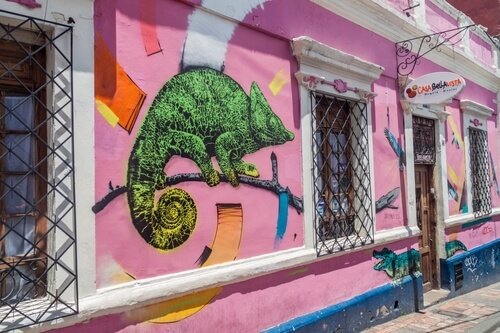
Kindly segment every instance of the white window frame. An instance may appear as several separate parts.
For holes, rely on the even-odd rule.
[[[55,40],[58,50],[53,47],[48,47],[45,69],[50,73],[57,73],[69,64],[58,52],[68,55],[72,47],[74,57],[72,61],[73,74],[67,71],[54,80],[61,86],[73,92],[72,104],[59,103],[59,87],[50,85],[46,87],[47,95],[46,105],[58,111],[57,117],[67,116],[66,112],[73,108],[73,139],[75,143],[86,142],[78,147],[78,155],[71,145],[73,141],[62,143],[57,142],[56,132],[60,126],[56,121],[48,123],[47,142],[53,141],[62,149],[68,149],[74,158],[73,172],[76,173],[74,187],[66,179],[60,183],[67,186],[73,194],[77,191],[78,203],[72,208],[76,213],[76,220],[83,221],[74,228],[74,215],[70,214],[59,222],[60,227],[55,229],[47,235],[47,250],[52,256],[57,257],[59,262],[78,272],[77,264],[81,269],[77,277],[79,285],[77,290],[74,280],[67,280],[62,268],[56,266],[47,273],[47,289],[54,293],[59,287],[70,286],[59,299],[78,308],[74,301],[83,295],[95,294],[95,249],[94,214],[89,210],[94,201],[94,162],[87,156],[93,156],[93,112],[88,112],[94,108],[93,88],[93,57],[94,29],[92,20],[85,18],[91,18],[93,14],[93,3],[82,0],[68,2],[61,1],[43,2],[41,8],[30,9],[13,2],[2,2],[2,9],[8,12],[0,12],[0,19],[3,24],[18,25],[23,19],[14,14],[27,16],[37,20],[47,20],[39,26],[49,35],[57,36],[67,29],[50,23],[50,21],[65,24],[70,17],[78,21],[73,27],[73,34],[65,33]],[[17,304],[23,313],[36,316],[39,310],[49,309],[34,326],[50,326],[47,321],[75,313],[47,296],[23,301]],[[33,325],[33,321],[14,311],[0,323],[0,331],[9,330],[27,325]],[[48,161],[48,180],[56,182],[58,175],[55,170],[62,162]],[[55,192],[52,197],[48,197],[48,214],[55,215],[59,199]],[[32,45],[32,34],[28,31],[24,32],[20,29],[15,33],[16,39]],[[67,249],[62,236],[66,232],[78,234],[77,242]],[[76,260],[76,247],[83,253],[91,253]],[[68,153],[62,153],[59,158],[64,158]],[[5,312],[5,308],[0,308],[0,314]],[[75,165],[79,166],[77,174]]]
[[[311,125],[312,120],[310,94],[312,90],[329,95],[333,95],[340,99],[349,99],[366,103],[368,139],[369,173],[371,181],[370,188],[372,203],[373,230],[376,230],[375,207],[375,187],[374,176],[372,123],[371,114],[372,107],[371,98],[375,96],[371,87],[384,71],[383,67],[369,62],[321,43],[309,37],[301,36],[292,40],[292,50],[299,63],[299,70],[295,75],[300,85],[302,150],[303,174],[303,194],[304,198],[305,238],[306,247],[314,249],[316,242],[316,234],[314,224],[314,195],[313,172],[314,165],[312,148],[313,146],[313,135]],[[330,83],[339,79],[344,81],[348,87],[355,88],[341,93],[334,88]],[[375,234],[375,240],[381,235]]]
[[[472,194],[472,181],[471,168],[472,170],[470,151],[470,128],[473,128],[485,131],[488,136],[488,131],[487,122],[489,117],[493,114],[493,110],[490,108],[470,100],[460,100],[460,108],[463,113],[463,122],[464,142],[465,150],[466,170],[467,198],[468,211],[473,217],[474,215],[472,203],[473,201]],[[475,119],[479,120],[478,125],[474,124]],[[489,162],[488,167],[489,169]]]
[[[472,210],[472,185],[470,159],[469,127],[480,129],[488,132],[487,125],[488,118],[490,118],[493,113],[493,109],[490,108],[476,102],[469,100],[460,100],[460,109],[463,115],[464,155],[465,153],[466,172],[467,207],[468,211],[464,214],[460,214],[447,217],[445,221],[446,227],[448,227],[465,223],[475,219]],[[481,126],[474,126],[470,121],[475,119],[479,119]],[[500,213],[500,212],[493,210],[492,215]]]
[[[404,111],[404,127],[406,158],[407,163],[405,168],[407,183],[406,195],[407,203],[408,228],[413,235],[420,235],[421,231],[418,227],[416,210],[415,181],[415,173],[413,131],[413,116],[417,116],[435,120],[435,155],[436,161],[433,169],[434,181],[432,185],[435,191],[436,209],[436,247],[439,257],[444,258],[444,224],[443,222],[448,215],[448,198],[447,175],[446,148],[445,139],[446,135],[445,130],[445,122],[450,114],[445,109],[445,104],[436,104],[432,105],[414,104],[408,102],[402,99],[401,104]]]

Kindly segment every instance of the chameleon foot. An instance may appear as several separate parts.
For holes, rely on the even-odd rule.
[[[220,182],[220,177],[217,171],[213,169],[207,174],[204,174],[204,177],[207,184],[211,187],[218,185]]]
[[[236,173],[244,175],[251,177],[258,178],[259,176],[259,172],[255,165],[254,165],[250,163],[246,163],[241,161],[242,162],[235,163],[235,165],[234,165]]]

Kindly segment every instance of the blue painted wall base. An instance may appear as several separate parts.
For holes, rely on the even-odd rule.
[[[491,242],[462,253],[453,256],[445,260],[443,259],[440,260],[441,273],[441,282],[442,288],[449,289],[450,293],[448,297],[454,297],[491,284],[500,281],[500,239]]]
[[[364,329],[393,319],[399,316],[413,312],[423,308],[423,297],[422,276],[415,277],[407,276],[402,279],[401,283],[396,285],[391,283],[381,286],[363,294],[346,301],[309,314],[296,318],[263,331],[266,333],[289,332],[358,332]]]

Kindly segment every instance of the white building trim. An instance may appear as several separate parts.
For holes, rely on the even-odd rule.
[[[390,6],[383,0],[357,0],[347,1],[325,0],[311,0],[315,3],[330,11],[335,13],[393,42],[397,42],[434,33],[421,21],[421,17],[416,21],[408,17],[401,12]],[[423,57],[472,81],[485,88],[491,91],[497,92],[500,80],[500,74],[494,71],[484,64],[475,60],[473,56],[467,52],[458,48],[442,45],[441,52],[430,52]],[[436,4],[443,9],[438,3]]]
[[[373,82],[377,80],[384,70],[382,66],[368,62],[359,58],[328,46],[308,37],[303,36],[292,39],[292,50],[299,63],[299,70],[295,75],[300,85],[301,115],[301,123],[303,142],[303,167],[305,234],[307,246],[313,246],[315,242],[313,202],[313,186],[312,181],[314,164],[311,150],[312,142],[310,91],[312,90],[355,100],[364,100],[367,105],[368,152],[370,157],[370,163],[371,187],[373,227],[376,231],[375,208],[375,189],[374,174],[371,108],[370,100],[375,94],[371,92]],[[339,79],[343,81],[351,88],[341,93],[333,87],[331,83]]]
[[[434,180],[433,184],[436,213],[436,248],[439,257],[444,258],[444,232],[445,226],[444,221],[447,216],[448,212],[447,164],[446,160],[445,127],[445,121],[450,114],[445,109],[444,105],[430,105],[426,106],[419,104],[411,104],[402,99],[401,104],[404,111],[404,121],[406,160],[406,168],[407,190],[406,197],[408,198],[407,203],[408,225],[411,227],[417,227],[417,216],[416,197],[414,156],[413,141],[413,115],[435,120],[435,153],[436,162],[433,170]]]
[[[487,119],[492,116],[494,110],[490,108],[470,100],[460,100],[460,108],[463,113],[463,123],[464,145],[466,168],[466,183],[468,196],[467,197],[468,212],[472,213],[473,206],[472,205],[472,185],[471,168],[470,147],[469,128],[476,128],[488,132],[487,123]]]

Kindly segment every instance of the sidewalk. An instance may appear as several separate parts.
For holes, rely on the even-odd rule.
[[[466,332],[475,333],[487,333],[491,332],[500,333],[500,282],[484,288],[436,304],[426,308],[419,312],[400,317],[387,323],[376,326],[363,331],[365,333],[408,333],[427,332],[450,333]]]

